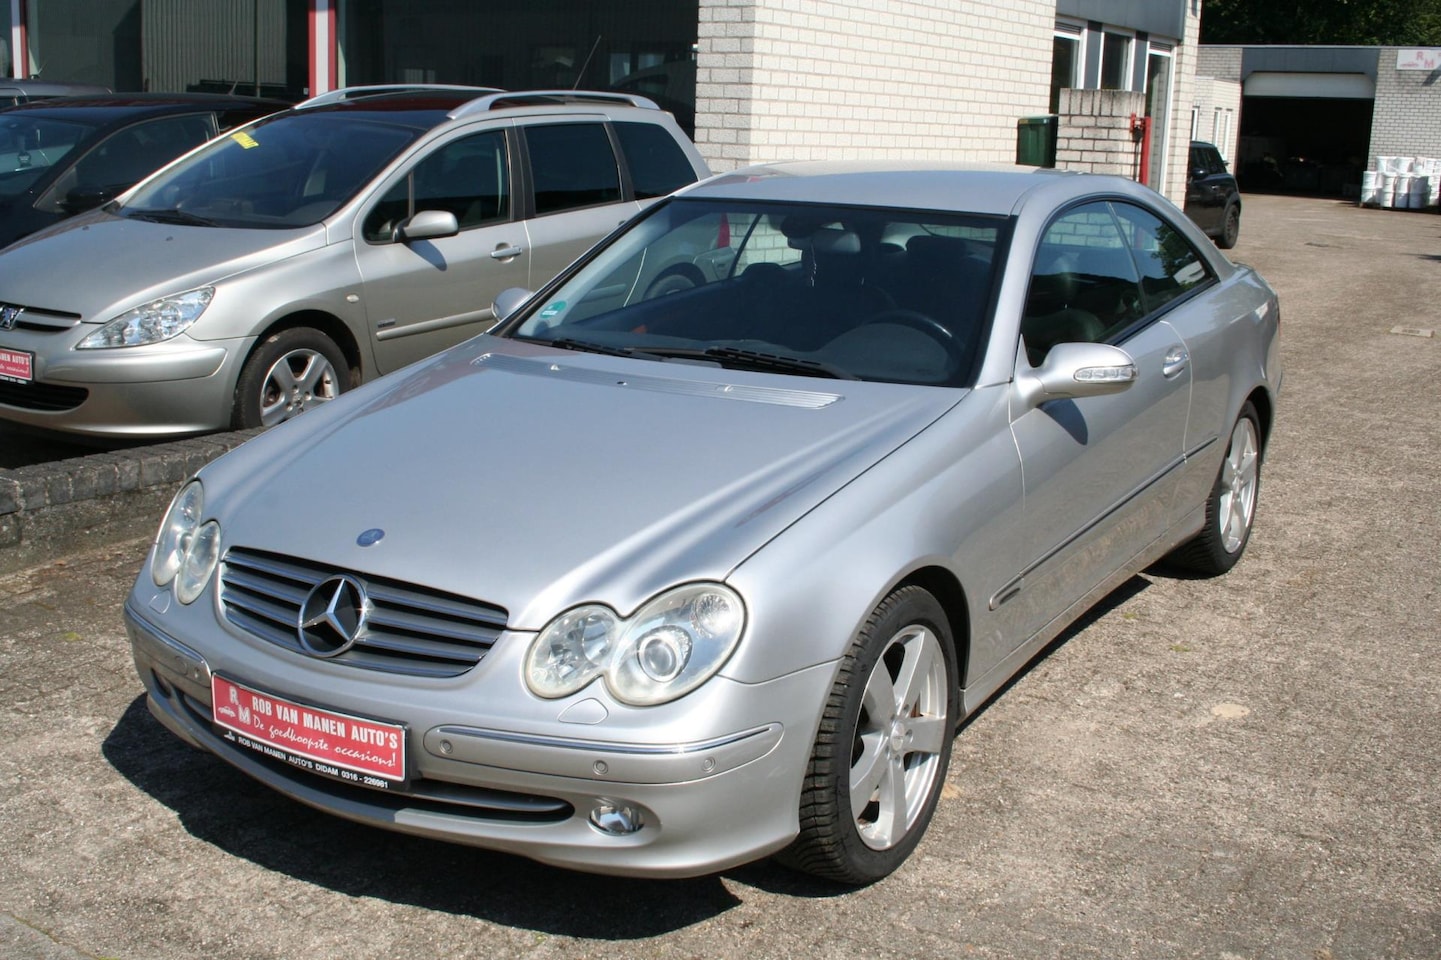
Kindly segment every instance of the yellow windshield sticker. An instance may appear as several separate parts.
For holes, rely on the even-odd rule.
[[[237,143],[244,149],[249,149],[259,146],[258,142],[246,132],[243,131],[232,134],[230,138]]]

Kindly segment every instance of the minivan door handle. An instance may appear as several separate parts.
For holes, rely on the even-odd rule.
[[[501,246],[492,251],[489,255],[492,259],[502,260],[514,258],[526,252],[523,247],[515,246]]]

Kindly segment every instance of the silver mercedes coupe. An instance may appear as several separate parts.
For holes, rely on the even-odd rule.
[[[656,205],[538,292],[509,291],[497,300],[498,328],[284,423],[203,469],[177,493],[124,611],[150,710],[174,733],[298,801],[366,824],[514,853],[577,870],[665,877],[698,876],[764,857],[846,884],[872,883],[898,868],[921,840],[940,795],[958,725],[1095,601],[1157,561],[1207,576],[1228,571],[1247,546],[1280,382],[1277,297],[1253,270],[1231,263],[1170,202],[1125,179],[1043,171],[800,163],[753,168],[709,179]]]

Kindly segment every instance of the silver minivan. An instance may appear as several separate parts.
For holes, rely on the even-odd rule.
[[[277,424],[353,386],[409,364],[488,328],[494,321],[491,301],[503,288],[537,288],[652,200],[709,174],[704,161],[670,116],[642,97],[571,91],[500,92],[471,87],[359,87],[330,93],[236,131],[192,152],[106,206],[34,235],[0,253],[0,419],[94,437],[173,436]]]

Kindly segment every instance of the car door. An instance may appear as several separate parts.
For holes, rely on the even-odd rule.
[[[486,330],[494,321],[492,301],[502,289],[531,286],[531,258],[524,225],[516,216],[509,135],[505,129],[492,128],[442,141],[381,189],[374,202],[358,220],[355,248],[378,371],[385,374]],[[446,211],[454,214],[459,230],[453,235],[406,241],[396,230],[424,211]]]
[[[605,123],[598,119],[545,119],[519,125],[523,135],[533,213],[526,226],[532,256],[531,279],[535,289],[544,284],[605,236],[640,210],[638,202],[625,196],[615,149]]]
[[[1110,201],[1074,207],[1051,222],[1036,253],[1022,328],[1024,347],[1017,364],[1039,367],[1057,344],[1069,342],[1110,343],[1123,349],[1135,363],[1136,379],[1127,389],[1109,395],[1053,400],[1014,411],[1011,431],[1023,464],[1024,511],[1017,533],[1028,564],[992,601],[1012,607],[1006,614],[1019,641],[1031,636],[1127,562],[1169,527],[1183,453],[1191,380],[1186,343],[1159,310],[1150,310],[1131,248],[1135,229],[1116,214]]]

